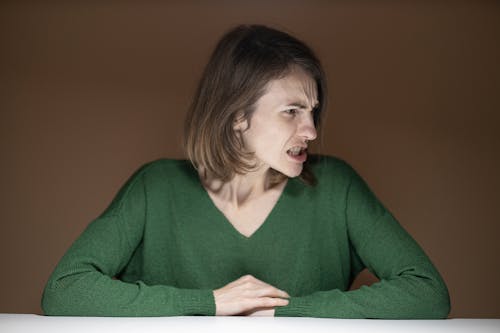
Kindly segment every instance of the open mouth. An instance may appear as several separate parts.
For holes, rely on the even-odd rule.
[[[298,157],[303,155],[306,154],[307,150],[307,148],[303,147],[294,147],[287,150],[287,154],[293,157]]]

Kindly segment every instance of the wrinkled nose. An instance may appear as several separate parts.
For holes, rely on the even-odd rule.
[[[300,125],[299,126],[299,136],[303,137],[306,141],[311,141],[317,138],[317,132],[315,127],[313,118],[312,114],[304,118]]]

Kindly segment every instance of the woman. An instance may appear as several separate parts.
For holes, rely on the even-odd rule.
[[[201,315],[252,315],[354,318],[445,318],[449,312],[449,299],[446,285],[423,251],[376,198],[363,181],[349,165],[334,157],[308,156],[308,143],[316,138],[326,102],[325,76],[318,60],[306,45],[285,33],[262,26],[239,26],[226,34],[218,44],[205,70],[186,121],[186,151],[190,161],[160,160],[144,166],[123,187],[107,210],[87,227],[58,264],[45,289],[42,303],[45,313],[51,315],[142,316]],[[365,266],[380,278],[380,282],[349,292],[352,280]]]

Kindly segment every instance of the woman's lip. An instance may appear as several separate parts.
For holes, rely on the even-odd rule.
[[[297,155],[292,155],[287,153],[287,154],[293,161],[301,163],[305,162],[307,158],[307,150],[303,150],[301,154]]]

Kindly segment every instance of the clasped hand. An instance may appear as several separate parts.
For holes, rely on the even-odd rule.
[[[277,306],[287,306],[289,295],[285,292],[250,275],[246,275],[218,289],[213,291],[216,305],[216,316],[244,315],[259,316],[274,316],[274,308]]]

